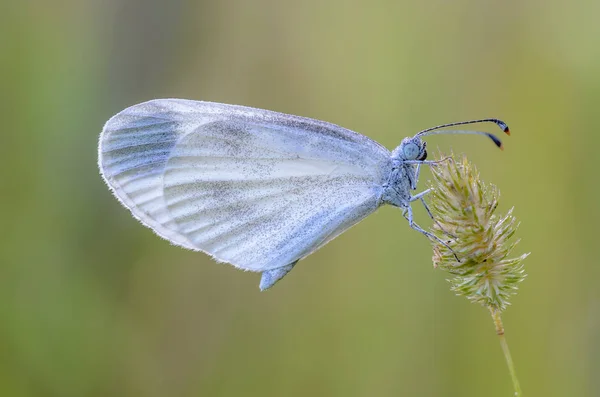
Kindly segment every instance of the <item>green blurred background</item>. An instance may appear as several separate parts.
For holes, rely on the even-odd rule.
[[[0,225],[0,396],[511,396],[512,385],[488,311],[450,293],[445,274],[432,268],[429,241],[409,228],[398,210],[385,207],[307,259],[270,292],[258,291],[259,276],[212,262],[207,256],[173,247],[136,222],[112,196],[98,174],[96,144],[103,122],[123,108],[152,98],[177,97],[247,105],[326,120],[366,134],[392,149],[407,135],[439,123],[482,117],[499,117],[508,121],[512,132],[502,153],[484,138],[463,136],[430,137],[428,147],[467,153],[485,180],[497,184],[502,191],[501,212],[513,207],[521,223],[519,252],[533,252],[525,264],[529,276],[504,316],[507,335],[525,396],[600,396],[600,271],[598,265],[598,104],[600,100],[600,2],[516,1],[247,1],[118,1],[66,0],[50,2],[9,0],[3,4],[0,49],[2,140],[0,147]],[[421,224],[430,224],[422,210],[417,210]]]

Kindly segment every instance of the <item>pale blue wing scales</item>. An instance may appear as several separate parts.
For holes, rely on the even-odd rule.
[[[119,201],[132,212],[133,216],[152,229],[160,236],[178,245],[191,249],[197,249],[178,230],[164,202],[162,183],[164,168],[177,141],[186,131],[175,112],[168,112],[162,107],[152,103],[145,103],[126,109],[109,120],[106,124],[100,136],[99,147],[99,168],[104,179]]]
[[[309,254],[330,239],[378,208],[384,172],[376,167],[363,167],[359,158],[365,154],[357,151],[343,153],[343,148],[337,147],[338,159],[325,158],[317,150],[296,149],[292,147],[303,140],[298,131],[281,127],[274,128],[242,122],[212,122],[183,137],[173,149],[164,174],[164,195],[167,206],[180,231],[195,246],[221,260],[247,270],[263,271],[286,265]]]
[[[368,138],[332,124],[305,118],[238,106],[181,100],[155,100],[128,108],[107,122],[100,139],[99,156],[100,168],[105,179],[115,194],[140,221],[171,242],[192,249],[201,250],[243,269],[261,271],[284,266],[308,254],[377,208],[382,186],[389,173],[389,151]]]

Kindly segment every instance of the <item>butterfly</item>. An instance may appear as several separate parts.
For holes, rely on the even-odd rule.
[[[444,244],[439,238],[414,223],[411,203],[420,200],[428,211],[424,198],[429,190],[413,195],[411,191],[416,190],[421,165],[437,163],[427,159],[425,136],[439,134],[474,134],[487,136],[501,149],[503,144],[494,134],[478,131],[440,130],[445,127],[486,122],[494,123],[509,135],[509,127],[499,119],[484,119],[445,124],[424,130],[404,140],[392,152],[366,136],[324,121],[242,106],[178,99],[156,99],[129,107],[108,120],[99,137],[98,160],[101,175],[118,200],[143,224],[171,243],[192,250],[205,252],[218,261],[229,263],[240,269],[262,273],[260,290],[270,288],[293,268],[299,260],[311,254],[385,204],[399,207],[412,228]]]

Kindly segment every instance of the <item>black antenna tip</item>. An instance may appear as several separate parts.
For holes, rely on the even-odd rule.
[[[498,139],[495,135],[488,133],[485,134],[496,144],[497,148],[498,147],[502,150],[503,150],[503,146],[502,143],[499,138]]]
[[[495,122],[503,131],[504,132],[508,135],[510,135],[510,131],[508,125],[504,122],[500,120],[496,119]]]

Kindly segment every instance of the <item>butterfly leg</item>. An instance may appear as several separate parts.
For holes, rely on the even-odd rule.
[[[414,178],[414,182],[412,179],[411,182],[411,188],[412,190],[416,190],[418,181],[419,180],[421,164],[417,164],[416,167]]]
[[[409,202],[411,202],[422,199],[422,197],[429,193],[432,189],[433,188],[431,188],[422,192],[410,197]]]
[[[298,261],[298,259],[288,265],[277,268],[263,272],[262,275],[259,286],[260,290],[263,291],[271,287],[288,273],[289,273]]]
[[[452,248],[445,242],[438,237],[431,233],[423,229],[413,221],[413,216],[412,209],[409,204],[406,209],[406,215],[405,217],[408,221],[410,227],[426,236],[430,239],[432,239],[436,241],[450,250],[458,262],[460,262],[460,260]]]
[[[416,195],[411,197],[408,202],[412,202],[418,200],[422,203],[428,215],[437,225],[443,233],[451,237],[456,239],[457,237],[454,235],[446,231],[437,220],[433,215],[430,210],[423,197],[433,189],[430,188]]]
[[[449,160],[454,160],[449,156],[439,160],[405,160],[404,163],[407,164],[416,164],[416,168],[415,172],[414,181],[411,181],[411,189],[414,190],[416,189],[420,174],[421,165],[425,164],[427,165],[434,166]]]
[[[455,239],[459,238],[458,237],[449,232],[445,230],[442,226],[433,215],[430,210],[424,199],[422,197],[418,200],[420,200],[429,216],[436,224],[443,233]]]
[[[453,159],[449,156],[439,160],[403,160],[402,163],[405,164],[417,164],[436,165],[445,161],[451,160]]]

